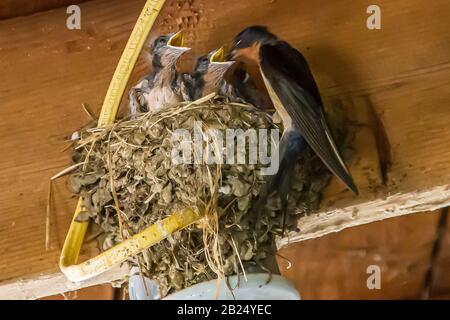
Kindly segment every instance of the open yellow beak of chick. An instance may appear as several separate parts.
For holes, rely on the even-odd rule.
[[[186,47],[184,45],[184,36],[182,32],[180,31],[171,35],[167,43],[168,47],[169,47],[177,52],[185,52],[191,49],[192,48]]]
[[[227,50],[223,47],[222,47],[218,49],[211,55],[210,60],[210,64],[215,66],[220,67],[220,69],[226,70],[234,64],[234,61],[231,61],[227,60],[228,54]]]
[[[227,56],[226,49],[223,47],[221,47],[212,54],[210,58],[210,62],[213,63],[217,63],[226,62],[226,54]]]
[[[169,40],[167,43],[168,45],[176,47],[183,47],[184,45],[184,36],[182,32],[181,31],[174,33],[169,39]]]

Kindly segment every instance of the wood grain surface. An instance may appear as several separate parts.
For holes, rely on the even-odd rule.
[[[430,257],[434,243],[434,237],[439,217],[439,212],[433,213],[422,213],[373,223],[352,228],[320,238],[292,244],[279,251],[280,256],[278,260],[281,272],[286,277],[294,282],[303,299],[420,299],[425,281],[425,276],[430,267]],[[380,289],[368,289],[367,280],[372,273],[368,273],[368,266],[376,266],[380,268]],[[449,284],[448,279],[443,279],[444,275],[437,275],[436,282]],[[433,289],[433,293],[443,292],[435,285]],[[442,268],[446,265],[437,264]]]
[[[323,96],[328,100],[337,100],[354,110],[356,120],[363,119],[364,125],[374,123],[368,116],[368,109],[382,123],[389,142],[391,166],[386,172],[381,171],[380,158],[384,157],[383,150],[376,149],[380,127],[361,126],[358,132],[351,169],[361,190],[361,195],[356,197],[345,191],[339,181],[333,180],[322,201],[322,214],[315,218],[307,217],[299,222],[300,233],[292,234],[283,243],[320,236],[352,226],[402,214],[435,209],[449,204],[450,112],[450,27],[450,2],[443,0],[427,2],[419,0],[377,1],[382,10],[382,30],[366,29],[366,9],[371,1],[306,1],[168,0],[149,39],[161,33],[183,29],[186,34],[186,44],[194,48],[182,63],[183,68],[190,68],[195,57],[228,42],[243,27],[253,24],[264,24],[304,53],[310,63]],[[45,251],[45,211],[49,177],[70,164],[70,154],[62,151],[68,144],[63,140],[89,120],[80,105],[87,102],[98,113],[115,67],[144,1],[96,0],[80,4],[82,11],[82,30],[69,31],[65,28],[66,16],[65,7],[33,15],[0,21],[0,144],[3,150],[0,163],[0,282],[41,273],[48,274],[56,273],[59,253],[76,202],[67,191],[64,180],[59,181],[55,193],[55,212],[52,217],[51,250]],[[144,51],[132,78],[134,82],[148,70],[148,56]],[[83,258],[96,254],[95,243],[85,246]],[[382,182],[383,172],[387,179],[386,187]]]

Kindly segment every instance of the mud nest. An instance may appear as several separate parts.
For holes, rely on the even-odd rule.
[[[129,260],[130,264],[139,265],[144,275],[158,282],[162,298],[168,294],[204,281],[237,274],[243,275],[244,271],[254,268],[265,270],[264,261],[268,256],[274,256],[274,239],[281,231],[280,200],[275,196],[270,198],[264,211],[257,215],[252,208],[267,177],[261,174],[262,164],[235,164],[173,163],[174,145],[180,141],[174,134],[177,129],[184,129],[193,136],[200,127],[204,146],[208,144],[207,129],[214,128],[224,133],[227,129],[277,129],[267,113],[249,105],[230,103],[219,98],[206,101],[182,105],[154,114],[142,114],[133,119],[125,119],[107,127],[90,129],[81,132],[81,138],[75,144],[73,161],[81,165],[68,178],[69,190],[83,198],[84,211],[78,216],[79,220],[91,219],[103,232],[98,238],[100,249],[105,250],[141,231],[148,226],[186,207],[207,208],[206,216],[201,221],[171,235],[166,239]],[[302,156],[296,169],[289,205],[288,227],[292,229],[299,215],[308,213],[317,207],[321,192],[328,182],[330,175],[319,159],[309,150]],[[342,115],[337,115],[332,121],[336,136],[343,137]]]

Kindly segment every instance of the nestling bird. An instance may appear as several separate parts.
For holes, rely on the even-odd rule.
[[[230,80],[225,79],[225,75],[228,70],[234,63],[234,61],[226,61],[226,51],[223,47],[212,51],[208,54],[199,58],[195,67],[194,71],[191,75],[191,91],[192,99],[195,100],[213,92],[228,98],[232,102],[248,103],[260,108],[266,109],[271,107],[271,104],[267,97],[258,89],[245,68],[245,64],[240,62],[231,75]]]
[[[247,71],[245,65],[245,63],[241,61],[237,65],[232,74],[231,83],[234,87],[238,96],[246,102],[251,104],[261,109],[273,109],[272,103],[269,97],[258,88]]]
[[[191,80],[190,91],[192,100],[196,100],[213,92],[226,97],[233,101],[238,100],[235,90],[224,78],[225,74],[234,63],[234,61],[225,61],[225,51],[223,47],[212,51],[206,55],[199,57],[193,72],[190,76]]]
[[[299,156],[308,144],[322,160],[332,173],[341,179],[346,186],[357,195],[358,191],[333,139],[332,135],[327,123],[320,93],[305,57],[297,50],[284,41],[280,40],[264,26],[253,26],[245,29],[234,38],[230,55],[232,59],[244,56],[257,63],[275,108],[282,121],[284,129],[279,148],[280,164],[278,173],[270,178],[267,187],[267,195],[277,190],[281,200],[283,217],[283,232],[284,232],[288,198],[292,180],[292,173]]]
[[[181,74],[177,72],[176,67],[177,62],[182,55],[191,48],[184,47],[184,38],[181,32],[173,33],[158,37],[153,43],[150,49],[153,69],[151,73],[145,77],[134,87],[130,90],[129,97],[129,111],[132,116],[139,112],[155,112],[167,107],[174,105],[181,101],[189,100],[189,93]]]

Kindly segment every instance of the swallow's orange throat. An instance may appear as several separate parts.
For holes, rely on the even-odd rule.
[[[260,62],[260,57],[259,53],[261,45],[261,43],[259,42],[255,42],[252,46],[245,48],[240,48],[236,49],[236,53],[234,57],[236,58],[241,56],[251,60],[258,64],[259,66]]]

